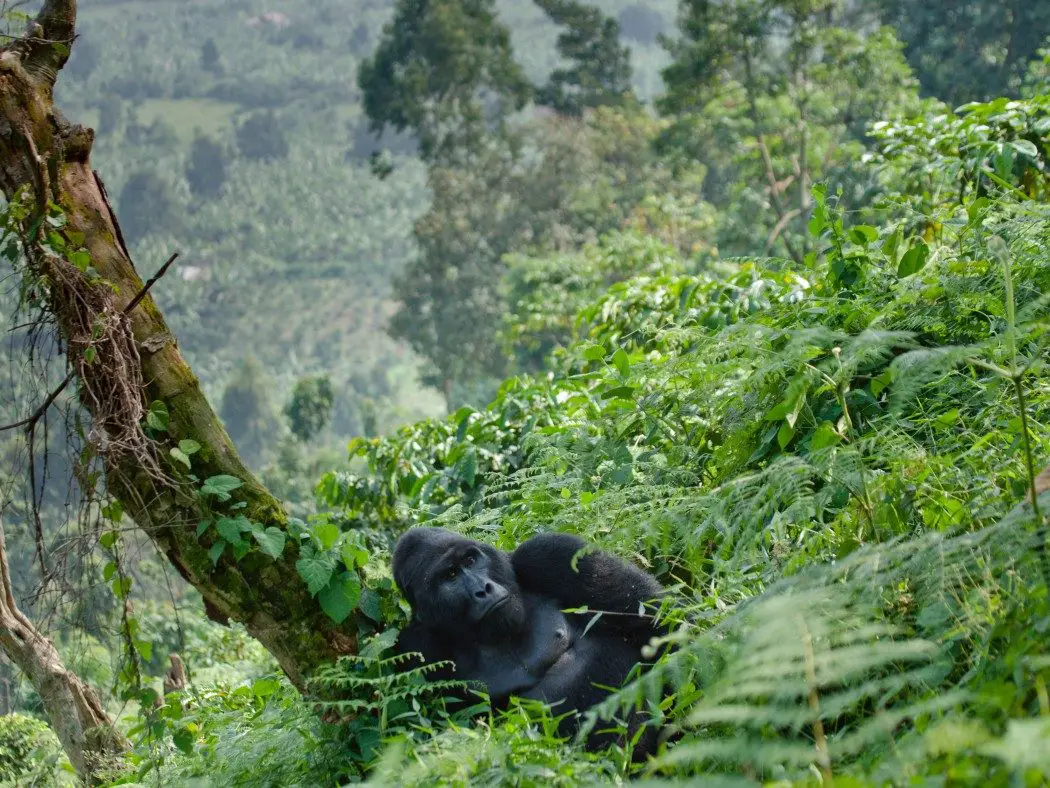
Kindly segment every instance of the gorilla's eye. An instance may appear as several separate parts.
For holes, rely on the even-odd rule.
[[[472,566],[476,562],[477,558],[476,554],[470,553],[464,557],[462,561],[462,565],[467,567]]]
[[[444,579],[449,580],[454,580],[459,573],[460,569],[457,565],[453,565],[446,569],[443,575]]]

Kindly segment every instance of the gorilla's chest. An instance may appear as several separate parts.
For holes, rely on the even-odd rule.
[[[539,685],[552,667],[571,653],[576,644],[578,634],[572,622],[553,603],[539,603],[533,609],[527,630],[520,640],[508,643],[478,645],[470,659],[458,663],[461,678],[484,682],[492,699],[497,702],[511,695],[519,695]]]

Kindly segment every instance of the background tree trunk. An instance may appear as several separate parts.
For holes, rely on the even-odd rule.
[[[214,566],[208,552],[217,537],[213,527],[198,538],[197,527],[209,514],[197,492],[167,453],[183,439],[194,439],[202,448],[193,455],[193,472],[199,479],[228,474],[244,482],[234,496],[246,505],[239,512],[255,522],[284,529],[288,521],[281,505],[246,469],[198,383],[134,267],[102,184],[88,162],[94,132],[66,121],[53,105],[53,86],[75,36],[76,0],[48,0],[27,35],[0,50],[0,186],[10,202],[17,199],[26,186],[34,207],[21,226],[25,253],[32,275],[47,277],[46,308],[56,316],[73,372],[79,377],[81,403],[91,412],[96,443],[105,465],[107,489],[182,575],[202,594],[209,616],[218,621],[237,620],[274,655],[293,683],[302,690],[306,674],[319,663],[358,650],[354,615],[338,626],[323,613],[297,572],[298,545],[290,538],[278,560],[254,550],[236,561],[228,548]],[[50,203],[60,208],[67,222],[59,231],[71,244],[86,247],[97,279],[86,275],[35,236],[34,230]],[[159,438],[146,436],[141,423],[148,406],[161,401],[170,415],[168,430]]]
[[[126,741],[114,726],[93,689],[65,667],[53,643],[38,631],[17,605],[10,576],[3,527],[0,522],[0,647],[25,675],[39,695],[51,724],[72,764],[82,778],[89,783],[97,783],[104,773],[118,766],[127,747]]]

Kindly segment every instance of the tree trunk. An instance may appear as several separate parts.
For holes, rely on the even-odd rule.
[[[55,732],[72,764],[82,778],[89,783],[99,782],[104,773],[119,766],[127,744],[106,713],[95,691],[65,667],[53,643],[41,634],[20,610],[16,602],[10,577],[3,527],[0,522],[0,646],[8,657],[23,672],[39,695]]]
[[[254,549],[237,561],[227,548],[214,565],[208,551],[219,538],[213,526],[197,535],[197,527],[214,515],[199,493],[201,480],[220,475],[234,476],[244,484],[232,494],[241,507],[236,513],[255,523],[285,529],[288,520],[280,504],[245,467],[135,269],[103,187],[88,161],[94,132],[66,121],[53,105],[53,84],[68,55],[68,46],[75,34],[76,0],[47,0],[28,35],[0,49],[0,188],[15,206],[25,186],[33,199],[20,233],[30,276],[47,278],[40,290],[47,309],[55,315],[73,372],[79,377],[81,402],[93,416],[91,439],[103,459],[108,490],[190,584],[202,594],[209,616],[218,621],[239,620],[276,658],[293,683],[302,690],[307,673],[318,664],[357,650],[357,629],[354,615],[338,626],[324,614],[295,569],[299,545],[290,538],[277,560]],[[83,272],[47,238],[59,232],[70,249],[81,246],[90,254],[90,269]],[[202,447],[192,457],[193,481],[168,452],[189,438]],[[146,435],[143,416],[162,402],[169,415],[168,429]],[[66,225],[43,234],[34,230],[51,204],[64,214]]]

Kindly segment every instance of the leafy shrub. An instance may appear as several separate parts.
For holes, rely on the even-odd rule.
[[[289,145],[285,131],[275,112],[271,110],[253,112],[237,129],[236,134],[237,145],[241,155],[249,159],[265,160],[285,159],[289,153]]]
[[[60,743],[47,724],[35,718],[17,713],[11,713],[0,717],[0,783],[24,786],[45,786],[59,784],[55,770],[65,760]]]
[[[291,398],[285,410],[293,434],[301,441],[308,441],[322,430],[331,417],[334,395],[330,381],[326,375],[300,379],[294,387]]]

